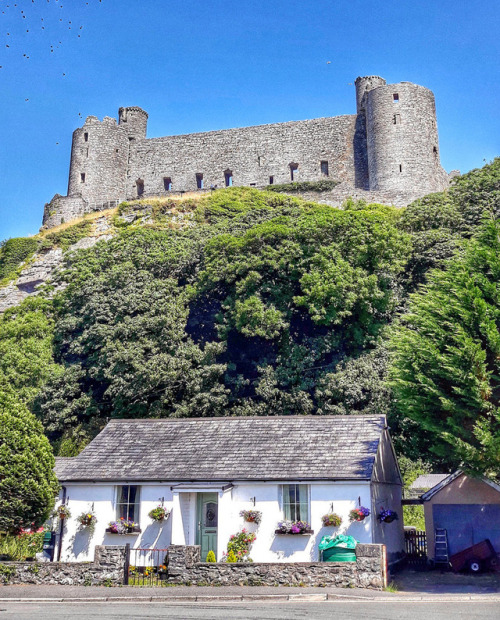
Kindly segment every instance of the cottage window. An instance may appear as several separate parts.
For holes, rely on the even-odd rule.
[[[285,519],[293,521],[304,521],[309,522],[309,493],[308,486],[304,484],[290,484],[286,485],[283,485],[283,511]]]
[[[131,520],[138,523],[139,519],[139,505],[140,487],[133,485],[122,485],[117,487],[116,515],[118,520],[122,518],[127,520]]]

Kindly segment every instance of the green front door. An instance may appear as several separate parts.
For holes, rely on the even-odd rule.
[[[198,493],[197,500],[197,539],[196,544],[201,545],[201,561],[204,562],[209,551],[213,550],[217,558],[217,544],[218,498],[217,493]]]

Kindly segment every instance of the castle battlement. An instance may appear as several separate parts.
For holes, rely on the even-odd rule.
[[[101,121],[95,116],[88,116],[83,126],[74,130],[67,197],[56,195],[46,207],[43,221],[44,227],[51,227],[92,210],[103,209],[120,201],[212,187],[239,186],[265,187],[271,184],[328,179],[339,181],[341,190],[336,192],[336,202],[351,195],[361,196],[387,203],[402,204],[429,193],[443,190],[448,184],[448,176],[440,164],[434,95],[429,89],[409,82],[389,84],[380,76],[365,76],[356,78],[356,114],[147,139],[148,113],[136,106],[119,108],[118,119],[106,117]]]

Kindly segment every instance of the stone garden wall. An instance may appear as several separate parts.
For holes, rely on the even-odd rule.
[[[71,585],[119,585],[123,584],[124,575],[125,547],[121,546],[96,546],[94,562],[77,563],[63,562],[0,562],[0,584],[8,585],[17,584]]]
[[[168,550],[168,583],[191,585],[310,586],[355,587],[381,589],[387,585],[387,570],[385,545],[358,544],[356,548],[356,562],[269,563],[200,563],[200,546],[171,545]],[[0,584],[86,585],[122,585],[124,581],[124,570],[126,555],[126,547],[114,546],[96,546],[94,562],[0,562]]]
[[[190,546],[171,545],[168,550],[168,582],[178,584],[209,585],[251,585],[278,586],[288,585],[354,587],[381,589],[387,585],[387,570],[385,546],[373,544],[358,544],[356,548],[357,562],[268,563],[200,563],[200,546]]]

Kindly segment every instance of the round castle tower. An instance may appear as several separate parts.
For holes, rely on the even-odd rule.
[[[96,116],[89,116],[82,127],[74,131],[73,135],[68,192],[68,196],[80,196],[87,204],[88,210],[100,208],[107,203],[125,198],[126,179],[129,157],[130,142],[146,138],[147,121],[148,115],[140,108],[119,108],[119,125],[114,118],[105,117],[101,123]]]
[[[138,140],[146,138],[148,114],[144,110],[139,107],[121,107],[119,110],[119,126],[125,129],[130,140]]]
[[[446,184],[446,174],[440,165],[436,116],[434,95],[430,89],[408,82],[387,85],[385,80],[377,75],[356,78],[356,97],[358,114],[364,115],[366,124],[366,142],[369,182],[369,189],[396,192],[412,192],[417,186],[422,193],[441,191]]]

